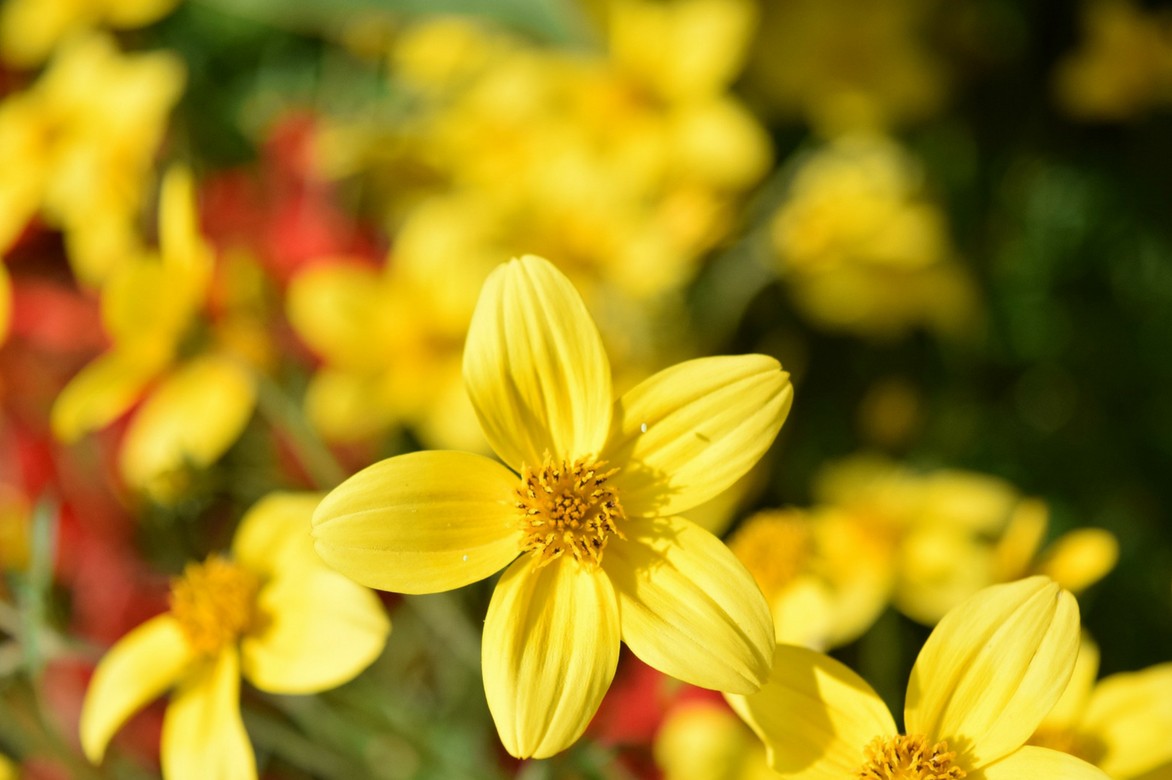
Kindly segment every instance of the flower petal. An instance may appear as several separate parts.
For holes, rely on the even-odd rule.
[[[147,384],[157,375],[166,359],[122,351],[114,350],[98,357],[77,373],[62,390],[53,405],[51,413],[51,423],[55,436],[68,443],[75,441],[87,433],[104,427],[125,413],[139,398]]]
[[[112,736],[133,714],[175,684],[194,657],[177,621],[167,613],[147,621],[130,632],[111,648],[99,663],[85,696],[80,721],[80,737],[85,754],[92,763],[99,763]]]
[[[370,590],[327,568],[319,561],[317,566],[290,570],[272,580],[259,594],[257,603],[265,622],[259,632],[244,638],[241,648],[244,674],[258,688],[272,693],[293,694],[314,693],[341,685],[355,677],[375,660],[383,650],[390,630],[390,623],[378,599]]]
[[[876,737],[891,738],[897,734],[894,720],[883,701],[864,680],[843,664],[823,654],[799,646],[777,645],[774,652],[771,673],[767,682],[758,692],[748,695],[725,695],[731,706],[766,743],[770,765],[785,776],[805,780],[837,780],[858,775],[866,760],[865,747]]]
[[[520,480],[500,464],[482,456],[459,452],[423,451],[383,460],[353,475],[324,498],[312,517],[316,551],[326,563],[362,585],[403,593],[431,593],[457,588],[487,577],[507,565],[520,551],[522,534],[513,497]]]
[[[712,498],[745,474],[772,444],[793,403],[789,376],[775,359],[761,354],[703,358],[682,363],[655,374],[622,396],[616,404],[604,459],[622,468],[615,478],[625,510],[633,516],[665,516],[684,511]]]
[[[496,268],[486,281],[470,325],[464,355],[465,384],[489,443],[506,464],[519,472],[523,464],[540,466],[547,451],[555,457],[571,459],[600,453],[610,425],[612,395],[609,364],[598,331],[581,298],[568,279],[549,262],[531,255]]]
[[[542,567],[537,556],[525,555],[505,572],[493,593],[485,621],[482,661],[486,697],[502,742],[511,755],[521,758],[550,756],[568,747],[582,734],[597,709],[616,671],[620,641],[619,607],[610,582],[601,570],[592,570],[564,557]]]
[[[1095,528],[1084,528],[1071,531],[1056,539],[1043,553],[1037,568],[1038,572],[1050,577],[1063,587],[1075,593],[1079,593],[1100,580],[1115,567],[1119,554],[1119,544],[1115,535],[1105,529]]]
[[[628,539],[610,539],[602,564],[610,576],[620,600],[623,639],[639,658],[660,671],[687,682],[707,688],[745,694],[757,690],[767,679],[774,640],[770,609],[752,576],[720,540],[686,519],[676,517],[634,522],[623,527]]]
[[[1109,775],[1102,770],[1071,755],[1062,752],[1040,747],[1028,746],[1019,749],[992,764],[968,773],[969,780],[1021,780],[1025,778],[1052,778],[1064,780],[1110,780]]]
[[[1172,684],[1172,663],[1165,663],[1136,672],[1116,674],[1103,679],[1091,694],[1080,730],[1101,748],[1101,755],[1095,757],[1096,763],[1113,777],[1131,778],[1172,761]]]
[[[255,780],[257,773],[252,748],[242,721],[239,704],[240,662],[237,650],[231,646],[199,667],[181,684],[169,703],[164,718],[160,751],[164,776],[170,780]]]
[[[986,588],[946,614],[926,642],[911,673],[904,718],[909,734],[923,734],[934,740],[944,740],[962,752],[961,764],[975,769],[997,760],[1023,745],[1061,696],[1072,674],[1079,646],[1079,615],[1075,598],[1045,577],[1034,577],[1018,582]]]
[[[134,488],[147,491],[160,501],[174,500],[186,486],[186,468],[203,468],[217,460],[239,437],[250,419],[255,403],[255,384],[248,370],[230,357],[207,355],[190,361],[168,376],[143,403],[127,429],[120,454],[120,467],[123,478]]]
[[[311,519],[324,494],[319,493],[272,492],[251,507],[241,520],[232,543],[232,555],[235,561],[249,570],[267,579],[284,571],[302,566],[321,563],[313,548]]]

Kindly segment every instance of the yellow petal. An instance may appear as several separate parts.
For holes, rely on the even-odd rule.
[[[944,740],[961,751],[960,765],[977,769],[1002,757],[1023,745],[1061,696],[1072,674],[1079,645],[1079,614],[1074,597],[1043,576],[984,589],[945,615],[925,644],[911,673],[904,718],[908,734],[923,734],[934,740]]]
[[[1137,672],[1116,674],[1103,679],[1092,693],[1080,728],[1103,753],[1095,757],[1097,764],[1114,778],[1131,778],[1172,761],[1172,682],[1172,663],[1165,663]]]
[[[592,718],[610,684],[617,665],[620,640],[619,609],[611,584],[601,571],[588,569],[564,557],[542,567],[537,556],[525,555],[506,571],[495,589],[486,615],[482,653],[483,678],[488,705],[501,739],[509,753],[520,758],[550,756],[568,747],[580,736]]]
[[[193,300],[202,298],[211,277],[215,254],[200,233],[194,182],[190,169],[181,165],[174,165],[165,173],[160,192],[159,217],[159,238],[161,258],[172,286],[178,286],[190,291]]]
[[[610,424],[612,396],[609,364],[597,329],[577,291],[562,273],[544,259],[528,256],[497,268],[487,279],[472,319],[463,356],[465,384],[489,443],[506,464],[519,472],[523,464],[540,465],[547,451],[555,457],[572,459],[601,452]]]
[[[146,386],[161,368],[158,361],[142,359],[137,355],[119,351],[112,351],[100,356],[83,368],[65,387],[55,401],[51,413],[51,425],[56,436],[66,442],[72,442],[89,432],[103,428],[123,414],[136,402]]]
[[[312,517],[316,551],[326,563],[366,586],[403,593],[429,593],[457,588],[485,578],[507,565],[520,551],[522,538],[514,494],[520,479],[493,460],[464,452],[427,451],[407,454],[376,463],[349,478],[323,499]]]
[[[1072,677],[1060,699],[1045,717],[1039,730],[1066,730],[1076,727],[1086,709],[1087,703],[1095,686],[1098,675],[1100,656],[1099,648],[1087,632],[1083,631]]]
[[[371,591],[319,563],[316,567],[304,567],[282,573],[270,581],[258,595],[258,605],[262,618],[261,630],[244,638],[242,648],[243,673],[258,688],[274,693],[293,694],[313,693],[335,687],[355,677],[375,660],[384,648],[390,629],[390,623],[379,601]]]
[[[1082,528],[1067,533],[1057,539],[1045,550],[1037,568],[1038,572],[1050,577],[1063,587],[1077,593],[1097,582],[1114,568],[1119,556],[1119,545],[1115,535],[1105,529],[1093,528]]]
[[[121,475],[131,487],[147,491],[160,501],[173,500],[184,488],[187,467],[203,468],[217,460],[238,438],[250,419],[255,403],[255,384],[250,372],[230,357],[208,355],[188,362],[165,378],[138,410],[126,432],[120,455]]]
[[[179,687],[168,705],[164,719],[160,752],[164,776],[169,780],[255,780],[257,775],[253,751],[243,724],[239,707],[240,663],[237,650],[232,646],[199,666]]]
[[[1067,780],[1111,780],[1110,776],[1102,770],[1071,755],[1046,748],[1025,746],[998,761],[968,774],[968,780],[1022,780],[1026,779]]]
[[[793,403],[789,377],[774,358],[762,355],[708,357],[682,363],[655,374],[628,392],[616,403],[610,438],[603,458],[622,469],[614,479],[628,515],[664,516],[684,511],[717,495],[746,473],[772,444]]]
[[[758,689],[767,679],[774,640],[769,607],[751,575],[720,540],[684,518],[675,517],[628,523],[622,528],[628,539],[612,538],[605,551],[603,567],[610,576],[620,600],[623,640],[642,661],[680,680],[711,689],[747,694]]]
[[[4,264],[0,262],[0,344],[5,341],[7,337],[11,318],[12,296],[10,277]],[[2,239],[0,239],[0,256],[4,250]]]
[[[767,683],[756,693],[747,696],[729,695],[725,699],[766,744],[770,766],[787,777],[809,780],[838,780],[857,776],[866,761],[864,749],[876,737],[890,738],[896,735],[895,723],[885,704],[866,682],[843,664],[823,654],[797,646],[777,645],[773,657],[772,670]]]
[[[382,375],[367,376],[322,367],[312,377],[306,390],[304,402],[305,412],[314,428],[326,439],[333,442],[352,442],[372,439],[390,427],[402,412],[386,401],[386,383]]]
[[[1015,507],[1009,520],[995,547],[995,575],[999,581],[1009,581],[1020,578],[1028,573],[1034,558],[1040,548],[1049,524],[1049,510],[1044,502],[1033,499],[1027,499],[1022,501]]]
[[[371,371],[386,367],[393,356],[386,353],[396,317],[401,317],[378,269],[339,260],[307,269],[296,276],[289,285],[286,301],[286,308],[290,323],[302,339],[332,366],[345,369]]]
[[[101,761],[111,737],[133,714],[174,685],[195,657],[177,622],[167,613],[147,621],[129,633],[110,649],[99,663],[85,696],[80,721],[80,738],[86,756],[95,764]]]
[[[294,567],[320,562],[313,548],[311,519],[314,511],[325,495],[321,493],[274,492],[267,495],[250,508],[240,522],[232,543],[232,554],[235,562],[265,579]]]

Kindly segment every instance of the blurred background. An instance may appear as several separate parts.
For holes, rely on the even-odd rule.
[[[1172,14],[1172,4],[1129,0],[951,0],[4,0],[0,12],[0,299],[0,778],[156,778],[161,703],[132,720],[101,767],[86,763],[76,739],[79,706],[95,662],[125,632],[166,608],[168,583],[186,563],[227,547],[242,512],[270,490],[325,490],[374,460],[419,448],[487,449],[461,386],[460,355],[471,309],[487,271],[513,255],[544,255],[573,278],[604,335],[620,393],[657,369],[700,355],[762,351],[792,373],[796,403],[773,450],[753,475],[694,517],[730,542],[773,602],[779,638],[834,651],[898,709],[917,650],[940,614],[980,586],[1043,571],[1076,591],[1105,676],[1172,660]],[[244,687],[243,716],[265,778],[746,777],[747,736],[716,715],[720,701],[656,675],[628,656],[588,736],[564,756],[517,764],[500,749],[479,687],[479,634],[491,582],[449,594],[383,598],[395,626],[382,657],[356,681],[316,697],[276,697]],[[194,201],[174,206],[160,194],[166,171],[190,171]],[[672,726],[672,713],[694,698],[710,706],[696,726]],[[671,757],[707,738],[712,750],[690,769]]]

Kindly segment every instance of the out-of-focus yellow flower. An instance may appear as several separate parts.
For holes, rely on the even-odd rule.
[[[54,58],[50,66],[28,90],[7,97],[0,105],[0,155],[6,162],[5,175],[0,178],[0,252],[6,248],[38,211],[49,225],[65,231],[70,260],[81,283],[96,285],[124,258],[141,251],[134,227],[144,199],[144,192],[166,124],[166,117],[178,98],[185,78],[181,62],[169,52],[122,55],[110,39],[97,34],[70,41]]]
[[[306,407],[309,419],[324,436],[333,441],[353,441],[372,437],[397,424],[411,426],[427,445],[483,451],[485,443],[464,388],[460,366],[464,335],[481,279],[468,267],[453,267],[451,255],[441,254],[430,264],[415,262],[407,252],[393,256],[382,270],[340,259],[314,266],[295,277],[287,294],[287,317],[298,334],[324,361],[307,388]]]
[[[143,253],[122,263],[102,289],[102,317],[113,346],[80,371],[62,391],[53,406],[51,420],[55,435],[69,443],[116,420],[146,395],[126,431],[119,457],[120,471],[127,484],[164,502],[176,498],[186,487],[189,467],[202,468],[215,461],[240,435],[251,416],[255,401],[256,352],[236,352],[242,341],[231,337],[240,323],[228,316],[221,331],[201,332],[197,327],[212,285],[215,254],[199,233],[193,182],[187,169],[173,168],[165,178],[160,199],[159,254]]]
[[[1083,5],[1084,40],[1081,47],[1061,62],[1055,74],[1055,86],[1059,104],[1071,115],[1080,119],[1094,121],[1124,121],[1138,117],[1152,107],[1172,101],[1172,16],[1165,11],[1145,11],[1127,0],[1090,0]]]
[[[952,334],[974,324],[976,291],[962,266],[953,259],[944,213],[924,197],[921,172],[907,153],[887,138],[851,135],[829,143],[798,162],[787,197],[774,216],[770,231],[785,281],[798,307],[819,326],[876,339],[898,336],[917,325]]]
[[[124,29],[144,26],[161,18],[174,8],[179,0],[6,0],[0,11],[0,58],[13,65],[26,68],[42,63],[63,40],[82,31],[101,25]]]
[[[864,680],[838,661],[802,647],[777,645],[770,682],[756,694],[727,696],[731,704],[765,742],[771,767],[786,777],[807,780],[854,777],[870,780],[1020,780],[1024,778],[1062,778],[1066,780],[1108,780],[1103,771],[1066,753],[1025,743],[1062,694],[1072,674],[1078,649],[1078,608],[1074,597],[1043,576],[986,588],[951,611],[930,634],[911,672],[904,711],[905,734],[900,734],[886,705]]]
[[[893,604],[908,617],[932,625],[948,610],[986,585],[1012,580],[1037,572],[1056,576],[1061,584],[1078,591],[1095,582],[1114,566],[1118,546],[1112,535],[1099,529],[1080,529],[1060,538],[1039,554],[1049,517],[1044,503],[1023,498],[1011,485],[994,477],[956,470],[919,473],[879,458],[861,456],[836,463],[822,472],[815,489],[816,500],[854,517],[888,553],[888,563],[894,570]]]
[[[597,329],[569,280],[543,259],[528,257],[501,266],[489,276],[473,317],[464,354],[466,386],[488,440],[507,466],[479,455],[449,451],[412,453],[382,461],[351,477],[327,496],[313,516],[317,551],[325,561],[363,584],[397,592],[426,593],[461,587],[507,567],[493,592],[486,618],[482,660],[487,701],[504,747],[516,757],[545,757],[566,748],[582,734],[614,677],[621,638],[648,665],[701,687],[750,692],[765,679],[773,639],[768,607],[748,572],[718,539],[678,514],[726,490],[763,455],[787,416],[793,395],[787,376],[774,359],[762,355],[704,358],[669,367],[612,402],[610,367]]]
[[[729,546],[757,581],[772,607],[776,641],[825,650],[848,642],[862,634],[885,608],[890,598],[894,573],[888,549],[860,520],[849,513],[830,508],[805,511],[796,509],[763,511],[752,516],[730,537]]]
[[[86,694],[79,727],[85,755],[94,763],[101,762],[111,737],[136,711],[169,689],[174,689],[164,717],[161,752],[164,776],[171,780],[244,780],[257,777],[252,749],[240,715],[239,694],[241,675],[263,691],[282,694],[305,694],[323,691],[353,679],[381,653],[391,626],[375,595],[325,566],[315,555],[308,532],[310,516],[320,496],[311,494],[271,494],[252,508],[240,523],[229,557],[214,555],[201,564],[191,564],[172,586],[170,611],[143,624],[122,638],[101,660]]]
[[[403,234],[416,246],[429,244],[466,259],[481,274],[485,260],[531,252],[557,258],[590,304],[607,313],[603,333],[621,386],[625,375],[644,375],[650,365],[662,366],[665,349],[686,352],[679,342],[679,295],[703,255],[729,234],[744,193],[765,175],[772,161],[768,135],[747,109],[727,92],[752,29],[753,5],[745,1],[690,0],[668,4],[638,0],[608,2],[605,36],[611,52],[543,49],[466,19],[438,18],[405,29],[391,53],[392,76],[411,99],[407,116],[385,113],[396,122],[338,121],[323,131],[318,144],[322,166],[335,177],[362,175],[381,207],[399,259]]]
[[[667,714],[654,740],[653,753],[664,780],[767,780],[778,777],[769,767],[762,744],[735,714],[722,705],[703,701],[688,701],[675,706]]]
[[[30,508],[27,500],[23,494],[8,485],[0,484],[0,572],[7,570],[23,570],[29,561],[30,541],[29,530]]]
[[[15,764],[2,754],[0,754],[0,780],[18,780],[18,769]]]
[[[1115,780],[1154,780],[1168,777],[1172,771],[1172,742],[1167,738],[1172,731],[1172,663],[1165,663],[1135,672],[1114,674],[1096,682],[1099,663],[1099,650],[1090,637],[1084,634],[1074,675],[1063,696],[1035,731],[1030,743],[1070,753],[1098,766]]]
[[[946,95],[946,68],[927,46],[923,30],[937,4],[931,0],[892,3],[884,0],[791,0],[776,3],[763,3],[761,30],[748,71],[749,88],[765,97],[780,116],[805,120],[827,135],[863,130],[882,130],[936,113]]]
[[[0,345],[7,339],[11,322],[12,306],[12,293],[10,276],[4,263],[0,261]],[[0,259],[2,259],[2,251],[0,251]]]

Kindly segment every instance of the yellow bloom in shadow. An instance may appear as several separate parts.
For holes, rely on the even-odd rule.
[[[328,495],[313,516],[316,549],[326,562],[365,585],[393,591],[421,594],[461,587],[507,567],[496,587],[486,617],[482,657],[487,702],[505,748],[517,757],[545,757],[566,748],[583,732],[614,676],[621,639],[648,665],[699,686],[747,693],[756,689],[768,674],[772,629],[767,605],[748,572],[716,537],[679,515],[731,486],[766,452],[789,411],[793,389],[776,360],[766,356],[712,357],[685,362],[656,374],[614,401],[609,364],[597,329],[572,284],[546,260],[528,256],[495,269],[486,283],[472,320],[464,353],[464,380],[486,436],[505,465],[478,455],[450,451],[413,453],[385,460],[354,475]]]
[[[80,721],[81,743],[90,762],[101,763],[111,737],[135,712],[168,690],[173,690],[164,719],[161,752],[164,776],[170,780],[246,780],[257,777],[252,749],[242,722],[239,705],[241,675],[262,691],[281,694],[309,694],[335,687],[355,677],[381,653],[391,626],[375,595],[325,566],[314,553],[308,530],[309,518],[320,497],[314,494],[272,494],[253,507],[242,520],[229,556],[212,556],[202,564],[191,564],[172,585],[171,610],[144,623],[121,639],[102,659],[86,693]]]
[[[726,696],[733,707],[765,742],[771,767],[784,777],[806,780],[963,780],[1020,780],[1024,778],[1107,780],[1103,771],[1066,753],[1024,744],[1061,696],[1071,676],[1078,649],[1078,608],[1073,596],[1042,576],[984,589],[945,615],[926,642],[911,672],[901,733],[886,705],[864,680],[838,661],[805,648],[777,645],[770,682],[756,694]]]
[[[653,743],[653,754],[664,780],[769,780],[778,776],[768,767],[765,751],[759,740],[733,713],[721,704],[701,701],[688,701],[673,707],[666,715]]]
[[[1098,766],[1115,780],[1154,780],[1172,777],[1172,742],[1168,737],[1172,732],[1172,663],[1159,664],[1140,671],[1114,674],[1096,682],[1099,663],[1099,651],[1092,639],[1084,633],[1074,674],[1063,696],[1043,721],[1030,739],[1030,743],[1070,753]]]
[[[0,754],[0,780],[19,780],[18,767],[2,754]]]
[[[110,424],[146,396],[127,429],[119,455],[120,472],[128,484],[162,501],[172,500],[185,490],[189,468],[203,468],[216,460],[239,436],[250,418],[255,402],[254,368],[248,359],[212,339],[193,354],[188,347],[210,292],[215,255],[198,231],[193,180],[186,169],[174,168],[165,176],[160,202],[158,255],[145,253],[127,260],[104,284],[101,300],[103,323],[113,343],[109,350],[84,367],[65,387],[54,403],[50,420],[56,436],[68,443]]]
[[[1172,17],[1164,10],[1146,10],[1127,0],[1090,0],[1084,3],[1082,17],[1085,38],[1080,47],[1061,62],[1055,73],[1054,85],[1059,104],[1073,117],[1087,121],[1125,121],[1137,118],[1156,105],[1167,104],[1172,98]]]

